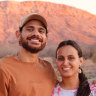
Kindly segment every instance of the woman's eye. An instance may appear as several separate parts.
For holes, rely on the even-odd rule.
[[[60,61],[63,61],[65,59],[62,57],[58,57],[59,62]]]

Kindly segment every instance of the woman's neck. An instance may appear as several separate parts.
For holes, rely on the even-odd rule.
[[[61,83],[60,81],[60,85],[63,89],[70,90],[77,89],[79,85],[79,80],[78,76],[74,76],[76,77],[68,77],[64,78],[63,76],[62,81]]]

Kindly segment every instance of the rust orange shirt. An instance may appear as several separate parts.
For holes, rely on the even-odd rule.
[[[42,65],[38,66],[37,65],[37,64],[28,63],[20,61],[11,56],[7,56],[5,57],[0,60],[0,96],[51,96],[52,92],[53,89],[56,83],[57,78],[56,77],[55,73],[50,63],[44,60],[41,60],[40,58],[40,64]]]

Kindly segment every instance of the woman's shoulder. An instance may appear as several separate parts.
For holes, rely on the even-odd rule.
[[[61,89],[60,85],[58,84],[60,83],[56,84],[56,86],[54,88],[53,93],[52,91],[52,96],[58,95]]]
[[[91,92],[90,96],[96,96],[96,86],[90,83],[90,88]]]
[[[55,92],[60,90],[61,88],[59,84],[59,83],[55,85],[54,90]]]

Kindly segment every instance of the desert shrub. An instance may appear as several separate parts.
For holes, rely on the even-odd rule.
[[[56,49],[56,45],[47,45],[45,49],[43,50],[42,51],[41,53],[40,51],[40,57],[55,57]]]
[[[88,59],[92,57],[93,55],[93,49],[92,51],[90,47],[86,48],[86,46],[84,50],[83,48],[83,57],[86,59]]]
[[[96,48],[96,47],[91,46],[93,45],[88,45],[77,43],[81,45],[80,46],[83,52],[83,57],[86,59],[88,59],[92,57]],[[52,45],[47,45],[45,49],[41,52],[40,53],[40,57],[55,57],[56,53],[56,51],[57,45],[54,45],[50,44]]]
[[[10,45],[0,45],[0,58],[7,55],[11,55],[17,52],[19,48],[18,46]]]
[[[86,59],[88,59],[92,57],[94,52],[94,47],[91,45],[81,45],[81,48],[83,53],[83,57]]]
[[[94,53],[91,59],[92,59],[93,62],[96,63],[96,52],[94,52]]]

